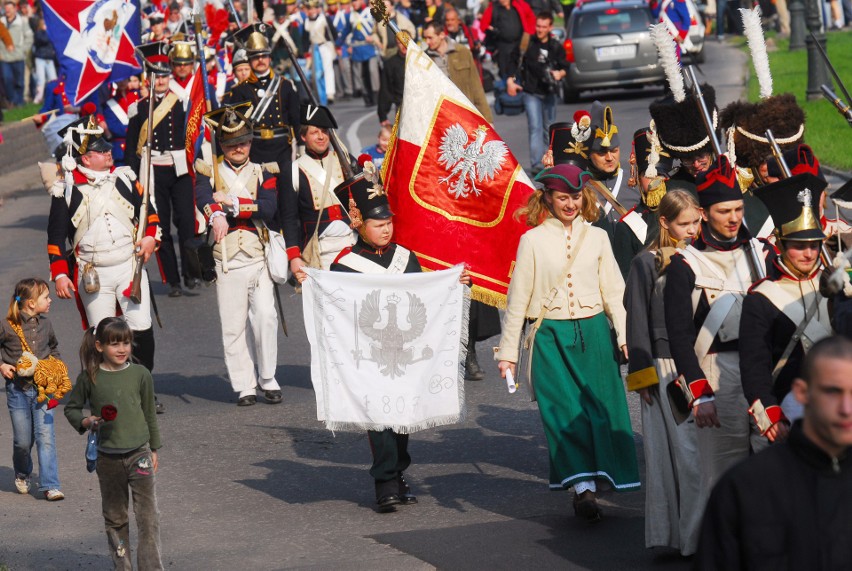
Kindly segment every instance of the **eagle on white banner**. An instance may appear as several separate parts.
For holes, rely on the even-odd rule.
[[[403,434],[462,421],[465,415],[463,374],[468,332],[469,292],[459,281],[463,268],[459,265],[443,271],[401,274],[363,274],[307,269],[308,278],[303,284],[302,296],[306,330],[311,347],[311,376],[317,399],[317,417],[331,430],[392,430]]]

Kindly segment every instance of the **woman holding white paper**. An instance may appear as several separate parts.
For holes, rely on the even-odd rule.
[[[532,194],[527,206],[519,212],[533,228],[521,238],[509,290],[498,357],[502,376],[515,371],[524,321],[535,331],[531,347],[531,374],[550,453],[550,490],[574,489],[574,514],[589,521],[598,521],[602,515],[595,496],[599,485],[626,492],[640,487],[634,442],[612,336],[611,323],[622,352],[626,353],[625,330],[626,315],[622,303],[624,284],[606,233],[588,224],[599,217],[595,193],[587,186],[592,174],[573,165],[563,164],[544,171],[536,178],[546,186]]]

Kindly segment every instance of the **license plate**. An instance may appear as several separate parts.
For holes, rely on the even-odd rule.
[[[598,47],[596,50],[597,61],[611,61],[626,58],[631,58],[635,56],[637,46],[634,44],[630,45],[622,45]]]

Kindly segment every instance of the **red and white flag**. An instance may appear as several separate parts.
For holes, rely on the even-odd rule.
[[[463,262],[469,264],[473,283],[472,298],[491,305],[504,308],[519,238],[528,228],[513,218],[514,211],[525,203],[533,188],[532,183],[502,139],[464,95],[413,41],[407,51],[403,100],[395,130],[382,170],[383,178],[391,207],[395,215],[395,241],[414,252],[425,269],[441,270]]]

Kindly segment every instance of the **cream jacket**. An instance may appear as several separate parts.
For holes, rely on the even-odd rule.
[[[626,313],[622,303],[625,285],[612,251],[608,235],[604,230],[587,225],[579,215],[572,224],[572,235],[566,240],[564,225],[557,219],[550,217],[543,223],[527,232],[521,237],[508,292],[507,306],[502,325],[503,332],[498,353],[498,359],[517,363],[521,331],[525,318],[537,319],[546,300],[553,289],[557,290],[552,302],[548,304],[546,319],[563,320],[588,318],[604,311],[614,326],[619,346],[626,344]],[[575,256],[571,270],[566,273],[566,262],[571,256]],[[585,233],[579,250],[573,247]]]

